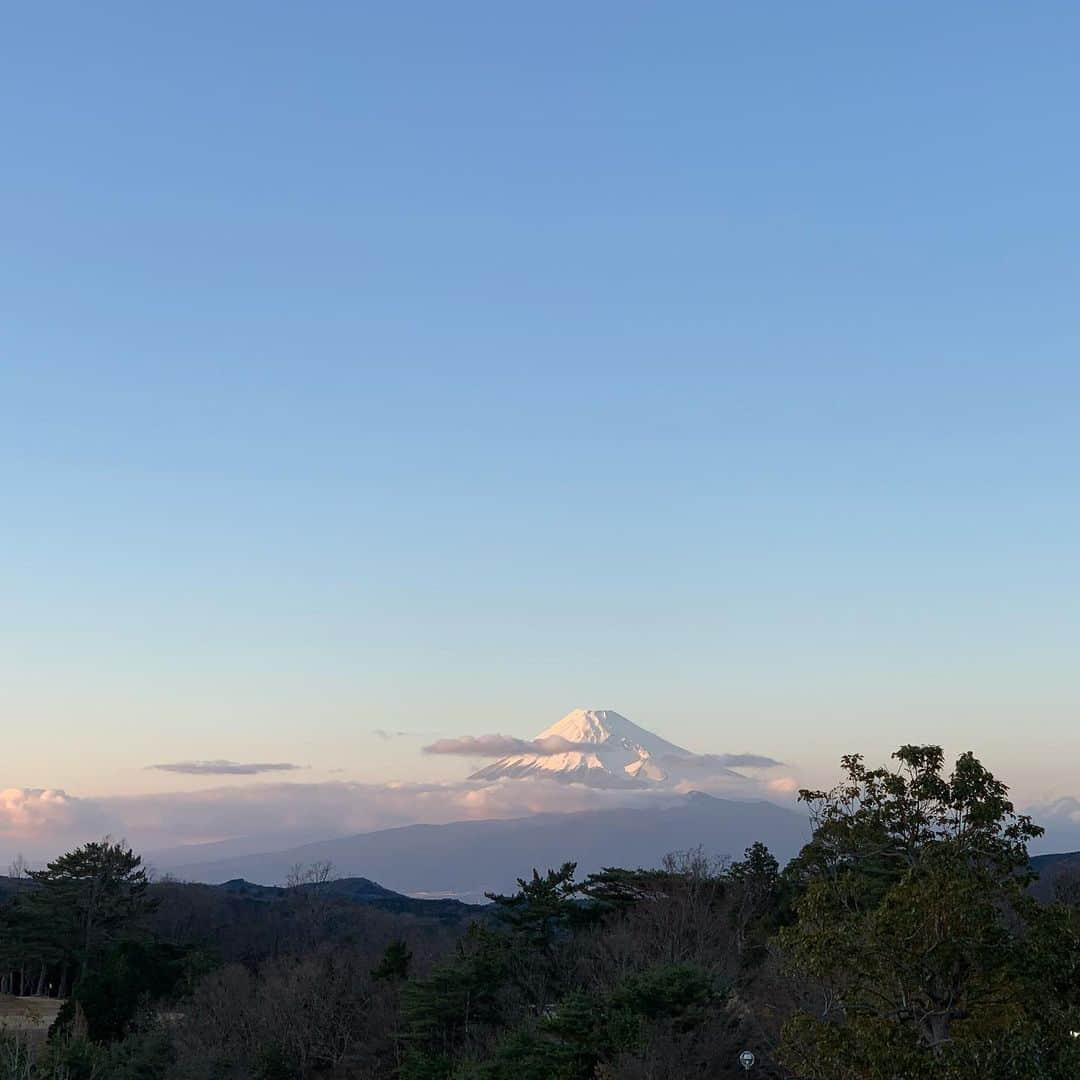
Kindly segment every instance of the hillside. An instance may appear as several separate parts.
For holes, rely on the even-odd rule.
[[[397,892],[419,896],[442,895],[481,901],[484,891],[506,891],[533,867],[544,868],[575,860],[582,875],[610,865],[657,866],[668,852],[702,847],[708,855],[735,857],[757,839],[767,843],[782,863],[795,854],[809,836],[805,815],[764,801],[742,802],[693,793],[651,807],[539,815],[520,819],[467,821],[441,825],[411,825],[262,854],[199,862],[194,860],[168,867],[180,878],[221,884],[237,878],[281,885],[294,866],[330,861],[338,874],[375,879]],[[190,848],[173,855],[191,860]]]
[[[1064,876],[1076,877],[1080,881],[1080,851],[1061,853],[1051,853],[1035,856],[1031,860],[1032,867],[1040,876],[1031,889],[1032,893],[1044,901],[1054,899],[1055,884]]]
[[[427,918],[456,920],[483,910],[480,906],[465,903],[455,898],[422,898],[410,897],[386,888],[366,878],[349,877],[330,880],[318,887],[322,894],[338,901],[358,904],[398,914],[407,914]],[[271,902],[287,898],[296,891],[285,886],[262,885],[239,878],[212,887],[233,896],[254,900]],[[314,886],[298,886],[300,892],[314,892]]]

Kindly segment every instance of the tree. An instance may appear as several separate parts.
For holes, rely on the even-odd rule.
[[[20,881],[28,878],[29,874],[29,864],[24,855],[20,853],[13,858],[8,867],[7,876],[16,881]]]
[[[442,1080],[452,1075],[455,1059],[466,1055],[476,1044],[505,1023],[506,1009],[500,992],[507,978],[507,943],[505,938],[474,922],[459,943],[455,957],[435,965],[425,978],[409,980],[404,986],[402,1000],[403,1041],[405,1045],[405,1056],[401,1072],[402,1080]]]
[[[54,1032],[70,1032],[80,1026],[84,1028],[86,1037],[93,1042],[113,1042],[123,1038],[145,1002],[159,1000],[174,993],[187,972],[187,953],[176,945],[123,941],[109,947],[104,954],[100,966],[82,976],[58,1016],[54,1026]]]
[[[26,896],[37,923],[49,926],[49,935],[58,952],[76,963],[81,975],[85,975],[100,959],[109,946],[131,931],[140,918],[152,910],[155,903],[147,894],[149,884],[140,857],[107,837],[101,841],[86,844],[54,860],[43,870],[29,872],[29,876],[38,887]]]
[[[811,806],[814,837],[786,872],[799,890],[795,923],[779,932],[780,945],[793,968],[817,987],[817,1007],[800,1011],[785,1027],[781,1058],[802,1077],[823,1080],[1021,1075],[1020,1059],[1030,1075],[1063,1078],[1080,1074],[1076,1043],[1068,1034],[1076,1028],[1080,993],[1077,922],[1063,908],[1042,908],[1024,892],[1031,879],[1026,844],[1043,831],[1026,816],[1016,814],[1006,788],[969,753],[963,754],[946,777],[941,747],[908,745],[896,751],[897,768],[867,769],[859,755],[843,757],[844,780],[830,791],[802,791],[799,798]]]
[[[511,895],[488,893],[484,894],[496,905],[497,914],[510,928],[514,934],[524,937],[531,946],[545,948],[581,907],[576,898],[580,888],[575,882],[576,863],[566,862],[557,870],[549,870],[542,877],[535,868],[530,879],[517,879],[519,891]]]
[[[396,982],[405,980],[408,976],[409,970],[413,957],[404,939],[398,938],[390,942],[380,962],[372,972],[372,978],[378,981]]]
[[[326,860],[315,862],[307,866],[297,863],[292,866],[286,877],[286,886],[295,911],[297,932],[306,948],[313,948],[325,937],[332,921],[334,902],[332,889],[337,877],[332,861]]]
[[[732,918],[735,928],[735,944],[740,955],[764,951],[769,917],[776,914],[777,899],[781,886],[779,864],[766,845],[760,842],[756,842],[745,850],[743,860],[732,863],[728,870],[728,876],[735,886],[736,900],[732,910]]]
[[[610,1065],[624,1056],[641,1058],[657,1032],[672,1033],[677,1039],[692,1035],[720,1010],[720,999],[709,975],[690,965],[660,965],[626,978],[608,993],[573,991],[536,1021],[531,1019],[504,1033],[485,1060],[469,1062],[454,1076],[476,1080],[588,1080],[609,1073]]]

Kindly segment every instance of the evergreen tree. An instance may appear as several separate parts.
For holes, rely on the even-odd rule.
[[[582,908],[578,899],[579,887],[575,882],[576,863],[566,862],[557,870],[549,870],[542,877],[535,868],[530,879],[517,879],[519,891],[511,895],[488,893],[484,894],[496,905],[498,915],[516,937],[533,947],[544,948],[549,946],[554,938]]]
[[[82,976],[100,961],[107,947],[132,932],[140,918],[154,908],[155,903],[148,895],[148,880],[140,857],[122,845],[107,838],[101,841],[88,843],[54,860],[43,870],[30,872],[29,876],[38,887],[26,896],[38,925],[48,927],[48,935],[57,952],[74,959]]]
[[[380,962],[372,972],[372,977],[376,980],[393,982],[407,979],[413,956],[406,943],[403,939],[395,939],[388,946]]]

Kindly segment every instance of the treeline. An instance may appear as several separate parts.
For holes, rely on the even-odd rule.
[[[900,1080],[1032,1077],[1063,1080],[1080,1072],[1080,915],[1067,888],[1051,903],[1032,898],[1027,845],[1042,830],[1011,806],[1006,788],[968,753],[948,772],[938,747],[905,746],[891,768],[868,769],[859,756],[844,757],[842,781],[832,790],[802,792],[814,825],[812,842],[783,870],[761,844],[733,863],[712,861],[700,851],[671,856],[660,869],[611,868],[579,879],[573,863],[522,878],[513,894],[492,896],[490,910],[455,924],[365,908],[333,894],[324,869],[269,904],[199,886],[149,882],[137,855],[110,842],[86,845],[40,871],[0,909],[0,975],[12,990],[59,994],[68,999],[44,1046],[0,1039],[0,1080],[218,1080],[306,1080],[317,1077],[417,1080],[665,1080],[746,1075],[737,1058],[745,1047],[756,1056],[750,1076],[812,1080]]]

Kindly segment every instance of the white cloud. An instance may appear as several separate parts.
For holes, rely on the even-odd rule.
[[[1080,825],[1080,799],[1069,796],[1065,796],[1054,800],[1048,803],[1035,804],[1029,811],[1038,823],[1050,823],[1066,825]]]
[[[1045,835],[1030,843],[1030,850],[1034,853],[1059,852],[1080,850],[1080,799],[1072,796],[1064,796],[1047,801],[1031,804],[1023,808],[1023,812],[1029,814],[1035,823],[1045,828]]]

